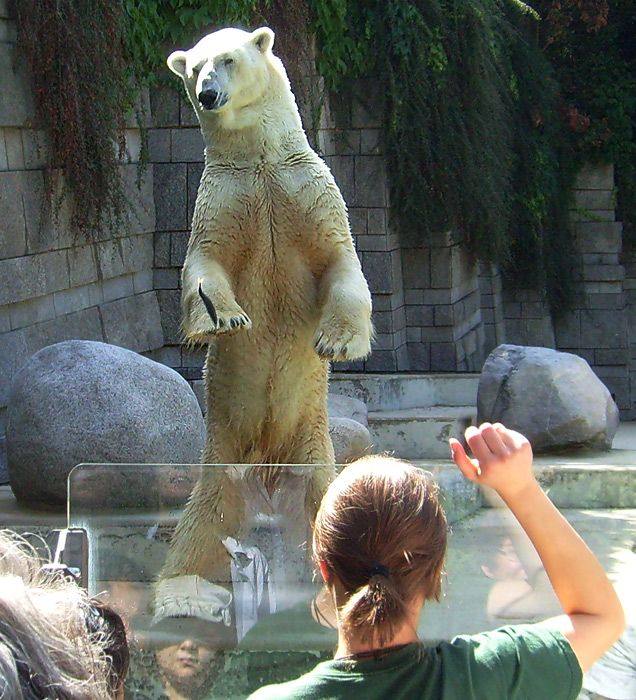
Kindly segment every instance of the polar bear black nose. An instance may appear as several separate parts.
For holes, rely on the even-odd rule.
[[[206,109],[212,109],[215,107],[219,97],[220,87],[216,79],[206,78],[202,83],[201,88],[202,88],[198,96],[198,99],[201,105]]]
[[[198,96],[199,101],[205,109],[212,109],[217,101],[218,95],[218,91],[212,88],[208,88],[201,91]]]

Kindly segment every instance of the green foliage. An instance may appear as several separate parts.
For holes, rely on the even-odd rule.
[[[167,55],[176,45],[184,48],[192,43],[196,34],[199,38],[208,32],[226,26],[248,27],[261,17],[260,10],[269,7],[269,0],[218,0],[212,3],[203,3],[192,0],[120,0],[128,16],[126,46],[129,69],[134,80],[143,85],[154,84],[163,72]]]

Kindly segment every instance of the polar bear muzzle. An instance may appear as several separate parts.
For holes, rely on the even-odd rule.
[[[215,77],[207,77],[202,81],[201,90],[197,96],[199,102],[204,109],[211,110],[218,109],[226,104],[228,100],[227,94],[223,93],[221,90],[219,82]]]

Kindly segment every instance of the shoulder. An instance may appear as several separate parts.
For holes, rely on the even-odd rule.
[[[463,666],[476,682],[496,683],[504,695],[510,692],[513,686],[522,688],[526,694],[541,697],[543,692],[555,700],[576,698],[580,691],[582,680],[582,671],[570,644],[561,632],[539,625],[519,625],[506,627],[470,636],[458,636],[450,642],[441,644],[438,648],[446,667]]]

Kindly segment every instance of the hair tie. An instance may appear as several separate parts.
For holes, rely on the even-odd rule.
[[[382,564],[376,564],[371,568],[370,573],[370,577],[377,575],[384,576],[382,577],[389,578],[390,576],[390,572],[388,567]]]

